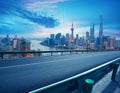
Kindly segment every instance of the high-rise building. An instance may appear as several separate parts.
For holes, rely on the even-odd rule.
[[[115,37],[110,37],[110,49],[114,49],[115,43]]]
[[[76,35],[76,39],[78,39],[79,35],[77,33]]]
[[[61,44],[63,47],[66,43],[66,39],[64,35],[62,35],[61,38]]]
[[[62,33],[57,33],[55,37],[55,40],[60,40],[61,34]]]
[[[76,34],[76,37],[74,41],[75,41],[75,45],[78,46],[79,42],[79,36],[80,35]]]
[[[110,36],[103,36],[102,41],[103,43],[102,48],[107,50],[108,48],[109,50],[109,41],[108,43]]]
[[[89,39],[89,32],[86,32],[86,43]]]
[[[102,48],[102,44],[103,32],[103,18],[101,14],[100,19],[100,23],[99,32],[100,44],[100,50]]]
[[[22,37],[23,38],[19,39],[19,43],[20,49],[18,50],[23,51],[29,51],[30,49],[30,44],[31,44],[29,40],[26,40],[26,39]]]
[[[18,49],[18,39],[16,35],[13,40],[13,49],[16,50]]]
[[[50,39],[54,39],[55,37],[55,35],[54,34],[50,34]]]
[[[50,37],[49,42],[50,46],[54,46],[55,44],[55,35],[54,34],[50,34]]]
[[[66,33],[66,39],[69,40],[70,36],[69,37],[69,33]]]
[[[89,32],[86,32],[86,48],[89,49],[90,47],[90,39]]]
[[[59,46],[60,45],[60,41],[61,33],[57,33],[55,37],[55,44]]]
[[[116,49],[120,49],[120,40],[115,40],[115,47]]]
[[[69,33],[66,33],[66,46],[68,47],[70,43],[69,40],[70,36]]]
[[[94,38],[95,40],[94,35],[94,23],[90,28],[90,42],[93,43],[94,43]]]
[[[24,38],[22,37],[20,45],[20,51],[25,51],[26,46],[25,48],[25,46],[26,42]]]

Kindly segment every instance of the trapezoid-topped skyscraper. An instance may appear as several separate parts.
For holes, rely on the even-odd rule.
[[[93,43],[94,43],[94,38],[95,40],[94,33],[94,24],[90,26],[90,42]]]
[[[101,14],[100,18],[100,22],[99,33],[100,45],[100,50],[102,48],[102,44],[103,32],[103,18]]]

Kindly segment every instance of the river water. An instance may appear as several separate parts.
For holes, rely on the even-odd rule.
[[[31,50],[35,50],[38,51],[36,50],[45,51],[54,51],[59,49],[53,48],[46,46],[40,44],[41,41],[35,40],[31,40]]]
[[[31,40],[31,50],[39,51],[37,50],[44,51],[55,51],[60,50],[62,49],[58,49],[51,47],[45,46],[40,44],[41,41],[35,40]],[[50,56],[52,54],[48,53],[42,53],[41,57],[42,56]],[[59,52],[57,52],[52,55],[60,55],[62,53]],[[64,54],[65,54],[65,53],[64,52]]]

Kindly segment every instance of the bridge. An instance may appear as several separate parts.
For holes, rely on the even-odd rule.
[[[0,62],[0,93],[29,93],[27,92],[34,93],[68,93],[73,90],[76,89],[78,89],[80,91],[86,91],[84,88],[84,81],[87,80],[91,81],[91,82],[95,83],[100,79],[106,74],[112,70],[113,70],[112,80],[115,80],[115,75],[118,67],[119,66],[115,64],[118,64],[120,59],[120,51],[108,51],[106,52],[99,52],[83,53],[79,53],[71,55],[48,56],[38,57],[25,58],[9,59],[1,59]],[[85,92],[83,93],[87,93],[89,92]]]

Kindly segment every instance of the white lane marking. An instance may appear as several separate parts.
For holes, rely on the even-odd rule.
[[[38,63],[34,63],[26,64],[16,65],[10,66],[0,67],[0,69],[10,68],[21,67],[33,65],[43,64],[51,62],[53,62],[58,61],[56,62],[60,61],[71,60],[73,60],[81,57],[76,57],[74,58],[65,59],[57,60],[47,61],[43,62],[43,61]],[[87,55],[83,57],[89,56],[87,57],[94,56],[92,55]],[[103,54],[106,55],[108,54]]]
[[[10,68],[14,67],[25,66],[34,65],[47,63],[51,62],[55,62],[56,60],[51,60],[53,61],[44,61],[46,62],[42,61],[38,63],[39,62],[35,63],[33,63],[27,64],[29,63],[18,65],[8,66],[0,67],[0,69]],[[76,59],[81,57],[78,56],[76,57],[71,59],[69,58],[70,59],[65,59],[57,60],[58,61],[71,60]],[[90,56],[91,55],[86,55],[86,56]],[[81,55],[80,54],[80,56],[81,56]],[[82,56],[83,56],[83,55],[82,54]],[[84,57],[85,57],[85,56],[84,56]]]
[[[55,60],[42,62],[36,63],[24,64],[20,65],[8,66],[4,67],[0,67],[0,69],[10,68],[17,67],[21,67],[26,66],[35,65],[47,63],[53,62],[58,61],[56,62],[60,61],[71,60],[79,58],[80,57],[75,57],[77,58],[67,59]]]

